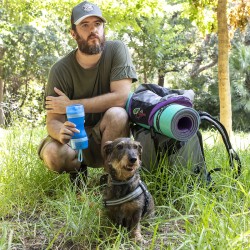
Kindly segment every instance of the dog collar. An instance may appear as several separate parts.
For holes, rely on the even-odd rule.
[[[112,206],[119,205],[126,202],[130,201],[136,198],[143,193],[145,193],[146,196],[148,196],[148,192],[144,184],[143,184],[140,179],[138,187],[132,192],[129,194],[119,199],[115,200],[104,200],[104,206]]]
[[[113,179],[111,181],[112,184],[115,185],[122,185],[129,184],[134,181],[134,179],[135,175],[133,176],[128,180],[126,181],[117,181]]]

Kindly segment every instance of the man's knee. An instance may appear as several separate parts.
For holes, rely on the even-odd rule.
[[[48,144],[47,144],[43,150],[43,154],[41,156],[45,164],[50,170],[55,171],[59,173],[63,172],[61,170],[60,158],[58,155],[58,150],[56,144],[52,142]]]
[[[42,158],[46,166],[51,170],[59,173],[68,172],[74,170],[79,166],[74,166],[76,165],[74,161],[76,161],[75,152],[67,145],[59,145],[58,146],[59,142],[52,142],[48,144],[47,144],[45,148],[43,150]],[[70,149],[73,152],[69,152]]]
[[[105,113],[101,123],[100,126],[101,131],[107,128],[121,129],[128,128],[129,126],[129,118],[127,113],[125,109],[118,107],[115,107],[108,109]]]
[[[104,142],[108,140],[112,140],[119,137],[125,137],[129,136],[129,120],[128,115],[125,109],[119,107],[115,107],[107,110],[100,124],[100,129],[103,139],[102,137],[102,142]]]
[[[105,119],[114,121],[118,121],[122,122],[127,123],[129,118],[127,113],[125,109],[120,107],[113,107],[109,109],[105,112],[104,118],[105,116]]]

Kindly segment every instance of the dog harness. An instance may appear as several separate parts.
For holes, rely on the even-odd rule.
[[[147,212],[147,208],[149,203],[149,193],[147,189],[145,184],[140,180],[139,179],[139,184],[137,188],[132,192],[125,196],[119,199],[113,200],[104,200],[104,202],[103,202],[105,207],[108,206],[113,206],[122,204],[126,202],[131,201],[139,196],[143,193],[144,193],[145,197],[145,202],[143,211],[142,216]],[[117,185],[121,185],[129,183],[127,182],[119,182],[115,181],[114,183],[112,180],[112,184]]]

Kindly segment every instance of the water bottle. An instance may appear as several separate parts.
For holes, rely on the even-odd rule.
[[[71,105],[66,107],[66,114],[68,121],[69,121],[75,124],[77,129],[81,132],[79,133],[74,133],[74,134],[70,141],[72,149],[78,150],[78,159],[81,163],[82,161],[82,150],[88,148],[88,139],[84,126],[85,114],[83,105],[79,104],[74,104],[76,105]]]

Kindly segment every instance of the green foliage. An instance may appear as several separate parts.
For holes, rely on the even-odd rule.
[[[128,24],[121,27],[117,26],[115,30],[120,29],[116,34],[112,33],[114,37],[125,41],[133,51],[133,58],[136,65],[137,71],[140,77],[140,82],[144,82],[153,81],[156,75],[164,77],[167,72],[175,71],[179,71],[190,61],[191,57],[190,48],[194,41],[195,37],[195,33],[191,24],[187,19],[183,19],[180,14],[182,10],[181,5],[170,5],[165,3],[160,10],[161,5],[155,8],[154,12],[149,14],[142,11],[137,16],[137,9],[132,12],[128,12],[126,12],[127,16],[122,16],[123,21]],[[120,18],[117,13],[115,21],[119,20]],[[130,18],[130,13],[134,17]]]
[[[235,115],[236,120],[238,121],[237,124],[238,129],[244,128],[248,130],[250,129],[248,125],[250,117],[250,59],[250,47],[239,43],[235,43],[233,47],[232,52],[230,58],[230,74],[232,86],[232,96],[233,94],[232,103],[233,111]]]
[[[4,80],[4,95],[3,106],[7,125],[11,125],[16,118],[20,122],[30,122],[34,124],[40,124],[43,120],[43,104],[45,85],[47,81],[47,75],[52,64],[61,56],[70,50],[69,41],[65,35],[65,26],[58,17],[47,13],[43,18],[41,15],[34,15],[37,18],[28,24],[17,22],[16,24],[12,24],[7,21],[13,12],[24,6],[20,5],[16,5],[16,10],[11,4],[9,11],[11,13],[6,13],[3,17],[6,21],[0,24],[1,31],[0,38],[4,47],[4,56],[1,63],[2,69],[2,77]],[[46,24],[41,25],[41,22],[45,23],[44,17],[46,17]],[[24,21],[32,20],[28,17]],[[59,23],[56,27],[54,23]]]
[[[216,36],[206,33],[216,30],[214,22],[216,1],[203,0],[199,1],[167,1],[145,0],[107,1],[99,0],[94,2],[100,6],[108,22],[106,26],[107,37],[111,39],[122,39],[129,46],[139,78],[138,83],[149,82],[163,84],[164,80],[167,87],[193,89],[196,94],[195,108],[210,112],[214,116],[219,116],[219,106],[217,73],[215,67],[202,70],[203,66],[209,65],[212,61],[216,62],[217,55]],[[51,1],[47,0],[43,1],[32,0],[34,1],[3,1],[0,10],[1,21],[0,26],[0,45],[4,46],[4,58],[0,62],[0,70],[4,85],[4,96],[3,105],[6,121],[6,125],[10,126],[14,123],[24,123],[40,124],[44,122],[44,109],[43,105],[44,93],[48,73],[52,64],[76,45],[74,40],[69,35],[71,9],[80,1],[57,0]],[[242,121],[238,126],[235,122],[234,127],[243,129],[247,126],[244,117],[248,117],[246,111],[249,107],[247,100],[248,95],[243,86],[244,79],[247,79],[247,73],[241,73],[243,67],[232,69],[233,100],[238,100],[233,103],[235,121]],[[204,39],[200,35],[200,29],[207,35]],[[230,54],[237,59],[236,49]],[[197,59],[201,61],[200,65],[196,65]],[[239,92],[242,97],[239,102]],[[243,43],[243,39],[238,42]]]
[[[108,22],[108,30],[119,33],[124,27],[131,29],[139,30],[136,20],[142,17],[151,17],[157,13],[161,13],[160,9],[161,10],[164,5],[164,0],[159,1],[155,0],[138,0],[130,1],[132,0],[115,1],[109,0],[104,1],[100,0],[101,4],[100,5],[103,11],[103,15],[107,18]]]
[[[192,21],[194,21],[199,29],[204,35],[208,33],[209,34],[217,31],[217,19],[216,14],[217,0],[188,0],[189,1],[184,1],[183,5],[184,7],[184,12],[182,13],[184,17],[188,18]]]
[[[5,0],[1,1],[1,13],[5,13],[5,16],[1,15],[1,20],[7,21],[5,22],[8,23],[14,23],[18,25],[24,23],[26,23],[33,20],[34,17],[40,14],[40,10],[41,9],[37,8],[39,1],[34,0],[32,1],[3,1]]]

